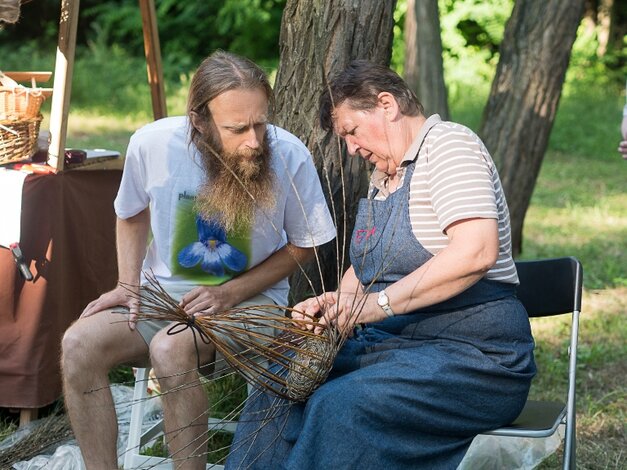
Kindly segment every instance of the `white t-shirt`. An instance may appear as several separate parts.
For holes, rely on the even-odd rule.
[[[313,247],[327,242],[335,238],[335,230],[310,153],[302,142],[292,134],[275,126],[267,126],[271,152],[271,166],[275,174],[276,206],[268,211],[257,210],[254,224],[247,233],[226,233],[217,225],[202,221],[194,212],[194,200],[197,190],[206,178],[199,154],[193,145],[188,144],[188,122],[186,117],[174,117],[158,120],[139,129],[130,139],[121,184],[114,205],[117,216],[126,220],[150,206],[152,236],[142,270],[146,272],[151,270],[166,290],[181,294],[199,285],[218,285],[262,262],[288,242],[299,247]],[[280,305],[287,305],[288,283],[286,278],[262,293]]]

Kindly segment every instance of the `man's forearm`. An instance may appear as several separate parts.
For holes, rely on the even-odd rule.
[[[117,219],[116,229],[117,241],[118,273],[118,280],[123,283],[136,285],[139,283],[141,268],[146,252],[148,236],[150,229],[150,213],[148,207],[146,209],[134,216],[127,219]]]
[[[305,248],[297,247],[288,243],[287,245],[273,254],[260,264],[223,285],[229,289],[237,303],[239,303],[249,298],[262,292],[278,282],[282,279],[287,277],[313,258],[314,254],[314,248]]]

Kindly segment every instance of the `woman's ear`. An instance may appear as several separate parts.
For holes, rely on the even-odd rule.
[[[390,121],[394,121],[399,117],[400,109],[398,103],[395,98],[391,93],[387,92],[380,92],[377,97],[378,104],[376,105],[381,108],[382,108],[386,117]]]

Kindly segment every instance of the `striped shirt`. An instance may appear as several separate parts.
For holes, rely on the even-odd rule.
[[[499,240],[499,254],[496,264],[485,274],[486,279],[517,284],[518,278],[511,252],[511,237],[509,212],[497,170],[487,149],[477,135],[465,126],[450,122],[443,122],[438,115],[433,115],[426,120],[416,138],[406,153],[399,169],[402,185],[406,166],[416,159],[416,165],[410,184],[409,215],[413,233],[426,250],[435,255],[450,243],[445,231],[454,222],[471,218],[489,218],[498,220]],[[371,179],[371,189],[379,189],[376,198],[387,198],[386,181],[387,175],[375,169]]]

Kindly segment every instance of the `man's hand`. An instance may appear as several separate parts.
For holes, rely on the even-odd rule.
[[[618,149],[619,153],[621,153],[623,158],[627,160],[627,140],[624,140],[620,142]]]
[[[103,294],[97,299],[89,303],[81,313],[80,318],[85,318],[102,311],[116,307],[127,307],[130,313],[128,323],[131,330],[135,330],[136,318],[139,308],[139,304],[136,298],[133,297],[127,288],[118,285],[116,288]]]
[[[204,316],[221,312],[235,305],[232,300],[232,296],[229,294],[228,289],[223,286],[201,286],[193,289],[183,296],[180,305],[189,316]]]

